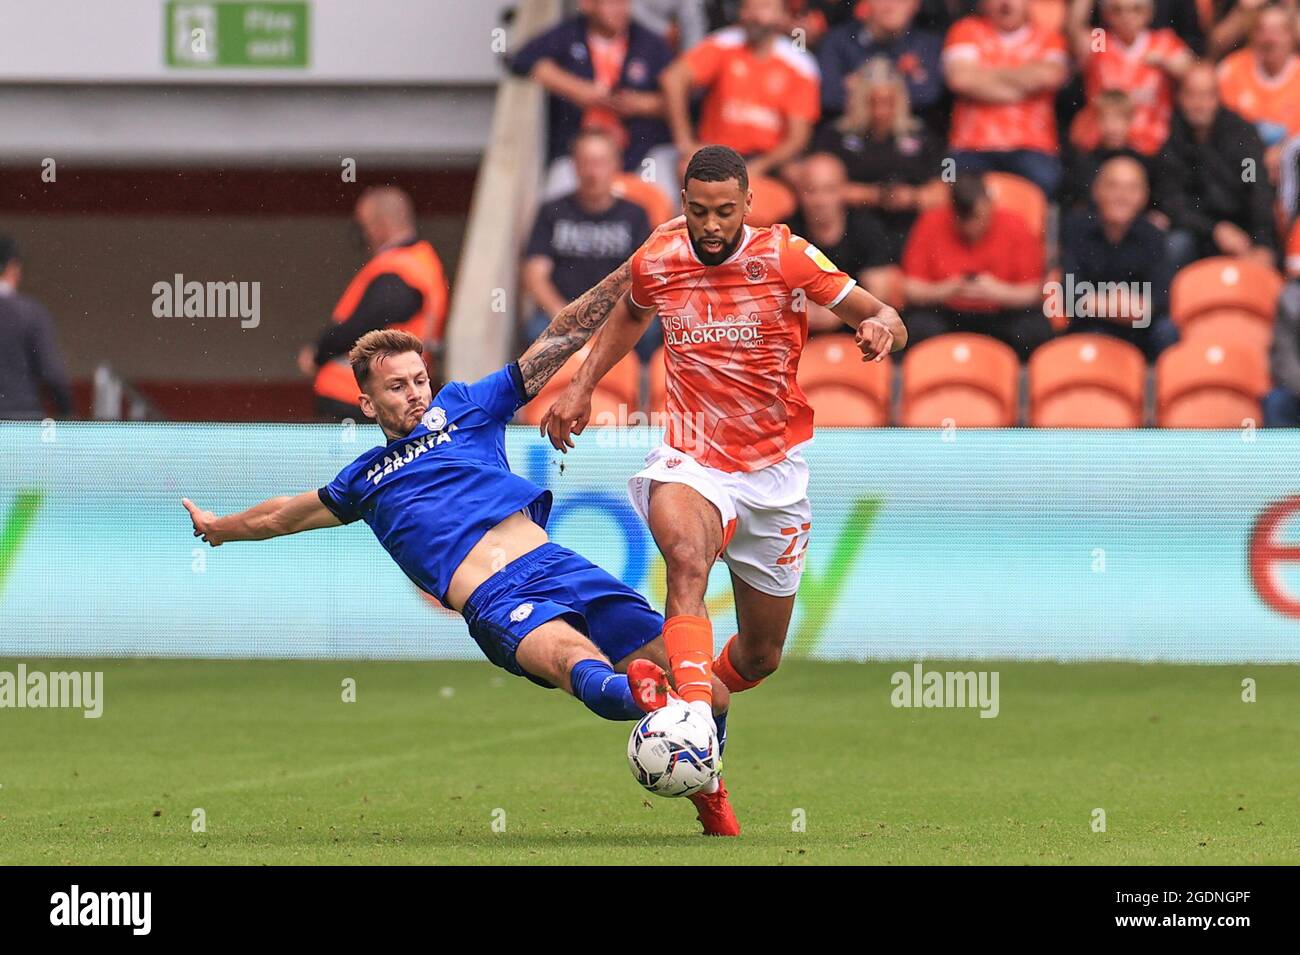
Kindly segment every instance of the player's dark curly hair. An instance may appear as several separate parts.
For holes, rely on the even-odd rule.
[[[732,178],[736,179],[742,192],[747,192],[749,185],[748,174],[744,159],[739,153],[730,147],[719,145],[709,145],[701,148],[693,155],[689,162],[683,178],[683,188],[689,180],[694,179],[704,182],[722,182]]]

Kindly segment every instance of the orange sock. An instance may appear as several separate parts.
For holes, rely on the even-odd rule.
[[[700,701],[712,705],[712,675],[713,638],[711,625],[706,618],[688,615],[677,615],[666,620],[663,633],[666,651],[677,692],[687,703]]]
[[[733,635],[713,662],[712,669],[722,683],[732,692],[739,692],[753,688],[762,682],[761,678],[757,680],[748,680],[742,677],[735,668],[731,661],[730,654],[737,637]]]

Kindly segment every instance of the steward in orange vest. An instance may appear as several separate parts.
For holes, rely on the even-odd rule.
[[[426,344],[426,354],[436,356],[440,351],[447,311],[447,286],[441,261],[430,243],[414,235],[414,214],[408,197],[399,190],[388,187],[368,190],[357,203],[356,218],[371,247],[379,250],[348,284],[332,314],[334,324],[321,334],[314,346],[306,346],[299,361],[304,371],[313,374],[318,413],[328,419],[366,421],[358,403],[359,389],[346,355],[364,333],[384,327],[411,332]]]

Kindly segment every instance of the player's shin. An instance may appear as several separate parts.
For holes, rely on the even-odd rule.
[[[711,625],[707,618],[688,615],[677,615],[666,620],[663,633],[665,647],[677,692],[686,702],[702,714],[712,719],[712,679],[713,637]]]
[[[585,659],[575,664],[570,673],[570,678],[573,694],[593,712],[605,719],[615,721],[635,720],[644,715],[642,709],[636,704],[625,674],[617,673],[605,660]]]

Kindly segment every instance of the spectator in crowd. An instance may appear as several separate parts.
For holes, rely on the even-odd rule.
[[[821,74],[821,104],[825,117],[838,117],[845,111],[848,97],[846,80],[868,61],[881,57],[886,58],[903,78],[911,105],[919,114],[928,115],[946,97],[940,60],[943,39],[937,34],[913,28],[912,24],[920,6],[920,0],[872,0],[864,16],[850,20],[832,30],[818,47],[817,56]]]
[[[1063,302],[1070,332],[1089,332],[1111,335],[1138,345],[1150,361],[1178,337],[1167,315],[1169,287],[1172,277],[1164,235],[1143,215],[1149,202],[1149,186],[1144,166],[1134,157],[1118,156],[1105,161],[1092,188],[1094,211],[1077,211],[1067,218],[1062,230],[1061,255]]]
[[[1178,109],[1169,139],[1160,157],[1155,206],[1170,219],[1170,257],[1175,270],[1196,259],[1214,255],[1250,256],[1273,268],[1276,252],[1273,192],[1265,172],[1262,142],[1252,125],[1219,104],[1217,80],[1212,66],[1202,63],[1191,68],[1178,91]]]
[[[673,138],[684,162],[703,144],[728,145],[746,158],[750,177],[765,176],[805,152],[819,113],[818,71],[815,60],[780,32],[785,13],[783,0],[743,0],[738,25],[718,31],[676,60],[664,73],[662,80]],[[698,133],[692,128],[689,111],[690,89],[705,88]]]
[[[798,178],[799,211],[788,223],[791,232],[804,238],[821,250],[842,272],[854,277],[865,287],[870,288],[877,284],[873,271],[889,264],[883,226],[869,211],[849,209],[844,203],[844,190],[847,180],[844,165],[836,156],[826,153],[815,153],[800,163]],[[843,321],[827,309],[809,300],[807,304],[808,329],[811,334],[846,331]]]
[[[1289,224],[1295,221],[1300,214],[1300,134],[1286,140],[1281,146],[1278,194],[1279,209],[1284,223]]]
[[[663,38],[671,51],[685,51],[699,43],[709,31],[708,20],[703,0],[633,0],[633,18]]]
[[[1124,91],[1108,89],[1099,93],[1094,104],[1098,134],[1098,144],[1089,150],[1071,146],[1059,197],[1061,206],[1067,210],[1087,205],[1091,200],[1092,188],[1097,172],[1106,161],[1117,156],[1130,156],[1143,164],[1150,182],[1154,177],[1155,160],[1136,151],[1130,145],[1129,131],[1134,111],[1132,101]]]
[[[1149,29],[1158,31],[1166,28],[1172,30],[1197,58],[1205,54],[1206,45],[1205,26],[1198,6],[1203,2],[1213,2],[1210,0],[1153,0],[1153,13]],[[1103,26],[1103,18],[1101,10],[1094,5],[1090,26],[1095,28]]]
[[[1098,37],[1089,25],[1096,0],[1071,0],[1069,30],[1073,53],[1083,72],[1086,102],[1071,126],[1071,142],[1081,149],[1095,150],[1100,140],[1096,110],[1097,97],[1105,90],[1123,90],[1134,104],[1128,144],[1143,155],[1156,155],[1168,137],[1172,115],[1175,85],[1193,64],[1193,54],[1172,29],[1150,29],[1155,10],[1153,0],[1101,0],[1101,11],[1105,29]]]
[[[845,114],[832,124],[821,127],[815,139],[815,149],[836,155],[844,163],[851,181],[845,186],[845,199],[848,205],[865,207],[876,213],[885,229],[886,260],[895,264],[901,259],[903,244],[925,202],[927,188],[938,183],[943,150],[937,140],[913,117],[909,105],[907,85],[884,57],[868,61],[847,78],[850,93]]]
[[[676,165],[664,119],[664,99],[659,87],[661,74],[672,58],[665,40],[631,18],[631,0],[581,0],[582,12],[530,41],[507,62],[514,74],[530,77],[549,92],[547,159],[549,169],[543,195],[551,199],[574,190],[577,178],[570,159],[570,145],[578,130],[595,127],[608,130],[622,151],[625,170],[640,171],[644,159],[651,158],[658,169],[673,170]],[[670,174],[655,179],[675,197],[677,188]]]
[[[579,185],[574,193],[546,204],[540,208],[525,249],[522,275],[524,288],[538,306],[523,330],[527,343],[536,339],[558,312],[621,265],[649,235],[651,228],[643,208],[614,194],[611,188],[620,166],[617,148],[606,131],[591,129],[580,132],[571,147]],[[636,349],[644,360],[662,341],[657,321],[647,331]]]
[[[1263,404],[1264,425],[1272,427],[1300,427],[1300,279],[1293,278],[1284,288],[1279,300],[1270,355],[1271,374],[1275,387],[1265,398]]]
[[[1296,22],[1291,14],[1279,7],[1269,6],[1259,12],[1250,33],[1250,47],[1231,54],[1221,63],[1218,73],[1222,104],[1255,125],[1266,151],[1266,163],[1273,181],[1278,182],[1282,147],[1286,137],[1300,135],[1300,58],[1296,54]]]
[[[53,320],[47,310],[33,299],[17,291],[23,274],[17,243],[11,238],[0,234],[0,419],[43,419],[46,415],[44,400],[48,398],[58,416],[65,417],[72,413],[71,390],[55,340]]]
[[[1243,43],[1249,34],[1259,12],[1273,0],[1208,0],[1212,6],[1207,45],[1208,56],[1215,60],[1220,60]],[[1299,5],[1295,0],[1282,0],[1276,4],[1294,15]],[[1207,0],[1196,0],[1199,4]]]
[[[1043,308],[1044,253],[1042,242],[1014,211],[995,207],[979,174],[960,174],[952,190],[951,204],[922,213],[909,237],[903,259],[905,298],[909,307],[906,319],[910,345],[938,334],[961,331],[989,335],[1010,345],[1022,359],[1054,334]]]
[[[356,203],[354,215],[372,257],[348,284],[335,308],[331,322],[314,344],[304,345],[299,354],[299,367],[303,374],[313,378],[318,412],[326,420],[367,420],[358,403],[360,391],[346,356],[358,339],[367,332],[386,327],[410,332],[426,343],[428,356],[440,358],[447,308],[447,285],[442,264],[431,243],[418,237],[414,208],[408,194],[394,187],[367,188]]]
[[[956,98],[949,139],[959,171],[1001,171],[1016,174],[1037,184],[1049,197],[1055,194],[1061,175],[1053,96],[1068,78],[1068,58],[1064,37],[1036,26],[1028,16],[1028,0],[981,0],[980,15],[967,17],[955,23],[944,41],[943,64],[946,81]]]

